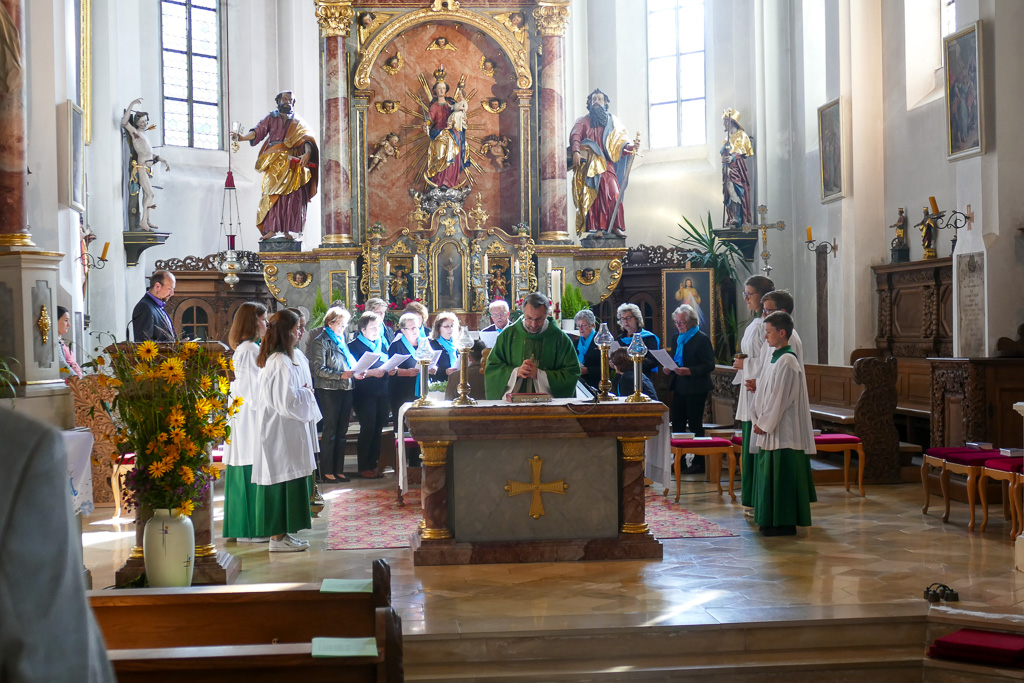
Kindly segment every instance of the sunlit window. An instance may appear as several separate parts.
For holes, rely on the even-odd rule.
[[[221,149],[220,85],[218,0],[161,0],[162,73],[164,126],[163,133],[165,144],[206,149]]]
[[[706,143],[705,14],[703,0],[647,0],[648,24],[648,47],[649,131],[651,148],[697,145]]]

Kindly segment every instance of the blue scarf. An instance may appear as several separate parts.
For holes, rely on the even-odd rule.
[[[684,333],[678,335],[676,345],[674,360],[679,367],[683,367],[683,348],[686,343],[695,336],[699,329],[696,325]]]
[[[369,351],[384,355],[388,355],[382,350],[382,339],[379,335],[375,342],[372,342],[365,337],[361,332],[357,338],[360,341],[367,347]]]
[[[642,329],[638,332],[643,340],[649,337],[654,337],[656,343],[654,349],[660,349],[660,340],[651,332],[645,329]],[[628,346],[632,341],[633,335],[626,335],[621,338],[620,343],[624,346]]]
[[[326,326],[323,329],[332,341],[341,351],[344,357],[347,368],[350,369],[356,364],[355,360],[347,346],[347,344],[340,340],[330,327]]]
[[[408,340],[405,335],[400,333],[399,336],[401,341],[404,345],[410,356],[415,358],[416,348]]]
[[[580,365],[584,365],[584,358],[590,347],[592,342],[596,335],[596,330],[592,330],[591,334],[584,340],[581,336],[577,343],[577,354]]]
[[[459,352],[454,347],[452,340],[446,340],[440,336],[436,339],[447,352],[449,357],[449,367],[456,368],[458,367]]]
[[[420,338],[427,339],[429,338],[426,329],[423,325],[421,325],[419,331],[418,335]]]

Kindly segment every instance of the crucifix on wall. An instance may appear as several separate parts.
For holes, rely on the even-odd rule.
[[[758,207],[758,212],[760,215],[759,223],[755,225],[745,224],[742,227],[743,231],[748,233],[754,230],[761,230],[762,251],[761,256],[764,263],[762,269],[766,276],[770,276],[771,267],[769,261],[771,254],[767,246],[767,231],[770,229],[785,230],[785,222],[781,220],[771,224],[767,223],[767,206],[763,204]]]

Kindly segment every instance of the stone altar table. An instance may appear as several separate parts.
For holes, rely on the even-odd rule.
[[[427,565],[627,559],[661,559],[663,546],[647,529],[644,502],[644,442],[656,434],[667,406],[660,403],[585,403],[571,398],[540,404],[509,404],[499,401],[483,401],[472,407],[434,406],[410,408],[405,416],[408,429],[421,447],[423,462],[423,522],[411,540],[415,565]]]

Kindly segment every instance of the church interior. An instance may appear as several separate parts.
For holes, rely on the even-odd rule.
[[[531,291],[550,298],[555,323],[572,332],[576,303],[621,338],[620,306],[634,303],[665,350],[677,344],[672,312],[692,301],[717,356],[703,422],[728,440],[736,428],[740,387],[732,361],[749,320],[743,280],[761,274],[791,293],[814,429],[852,439],[814,457],[813,524],[793,536],[763,537],[732,492],[734,457],[682,479],[652,456],[649,404],[614,403],[606,423],[574,414],[561,431],[506,406],[495,423],[472,423],[447,402],[404,437],[387,427],[380,479],[320,484],[307,553],[282,554],[221,537],[225,487],[218,481],[196,515],[196,585],[292,587],[332,579],[378,580],[377,558],[389,563],[387,603],[401,629],[376,680],[863,680],[908,681],[1019,680],[1021,667],[928,657],[930,643],[965,628],[1024,635],[1023,475],[956,457],[972,449],[1020,459],[1024,448],[1024,165],[1016,156],[1023,53],[1024,5],[1016,0],[301,0],[3,0],[0,174],[0,392],[6,406],[62,430],[88,428],[96,438],[85,469],[92,500],[79,511],[83,562],[94,605],[143,573],[143,520],[123,507],[124,465],[114,456],[114,390],[85,388],[109,345],[130,340],[134,309],[155,270],[174,273],[177,287],[163,309],[180,339],[226,343],[234,314],[246,301],[318,316],[337,299],[357,318],[370,299],[383,299],[392,314],[418,299],[434,314],[450,310],[474,337],[489,324],[492,300],[516,310]],[[477,481],[450,463],[464,438],[511,448],[519,439],[553,464],[584,436],[613,484],[586,505],[606,506],[623,544],[597,547],[555,536],[498,550],[445,529],[449,518],[468,529],[464,492],[437,503],[438,472]],[[337,512],[363,494],[424,511],[409,543],[339,548],[334,535]],[[559,495],[541,495],[538,464],[532,490],[556,518]],[[313,633],[334,607],[310,607],[305,622]],[[689,532],[656,534],[655,515],[670,528],[686,513]],[[665,376],[654,372],[654,389],[665,404],[674,398]],[[422,448],[423,467],[405,467],[402,447]],[[61,369],[64,351],[87,372],[81,381]],[[602,475],[571,469],[568,490]],[[121,662],[122,681],[156,673]],[[67,328],[58,325],[58,306],[71,314]],[[934,583],[951,589],[930,600]]]

